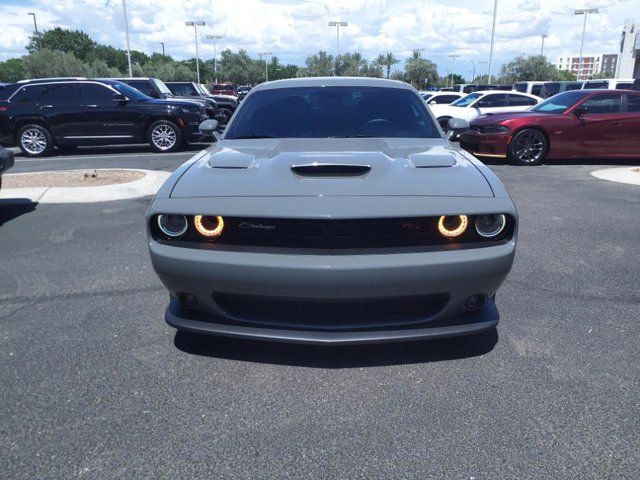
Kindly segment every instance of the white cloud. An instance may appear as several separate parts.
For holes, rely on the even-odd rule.
[[[131,47],[149,53],[161,51],[160,42],[164,42],[167,53],[181,59],[195,56],[194,29],[184,25],[184,20],[203,20],[207,25],[201,29],[201,54],[205,59],[213,55],[213,47],[203,36],[209,33],[223,34],[225,38],[218,42],[218,50],[244,48],[253,56],[262,51],[271,51],[285,62],[303,64],[306,56],[319,50],[336,53],[335,29],[328,26],[330,20],[348,20],[349,26],[341,30],[340,51],[361,51],[368,59],[390,50],[403,59],[415,48],[425,48],[424,55],[437,63],[442,71],[450,69],[467,76],[472,61],[486,60],[488,56],[493,2],[486,0],[242,0],[225,3],[224,7],[208,0],[127,0]],[[541,33],[549,33],[544,50],[552,61],[557,55],[578,51],[583,19],[573,15],[573,7],[597,6],[601,13],[589,16],[584,51],[617,52],[621,28],[637,0],[588,0],[522,0],[518,2],[499,2],[494,63],[500,64],[518,54],[536,54],[539,50]],[[18,4],[0,4],[3,27],[0,31],[0,59],[23,55],[34,24],[28,12],[36,12],[41,31],[56,26],[83,30],[97,41],[121,48],[125,46],[124,25],[121,0],[28,0]],[[461,55],[454,63],[449,57],[449,53]]]

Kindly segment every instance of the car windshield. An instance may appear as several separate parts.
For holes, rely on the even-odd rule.
[[[155,84],[158,88],[163,94],[171,96],[172,94],[171,90],[169,89],[165,83],[160,80],[156,79],[152,79]]]
[[[263,138],[344,138],[371,137],[438,138],[440,134],[425,105],[416,94],[407,89],[376,87],[318,87],[281,88],[258,91],[247,98],[236,114],[225,135],[224,139]]]
[[[207,89],[205,85],[201,84],[195,84],[200,93],[207,95],[210,95],[210,93]]]
[[[529,111],[535,111],[545,113],[559,114],[564,112],[587,94],[588,93],[577,91],[571,91],[558,94],[530,108]]]
[[[433,94],[422,94],[422,98],[426,101],[432,97],[433,97]]]
[[[465,96],[457,100],[450,104],[452,106],[462,107],[466,107],[482,96],[482,94],[476,93],[472,93],[470,94]]]
[[[110,86],[117,90],[131,100],[148,100],[152,98],[142,93],[138,90],[124,83],[117,81],[107,82]]]

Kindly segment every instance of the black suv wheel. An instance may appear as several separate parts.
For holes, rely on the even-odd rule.
[[[54,147],[52,135],[46,128],[40,125],[34,124],[30,124],[22,127],[18,133],[17,139],[19,147],[25,156],[32,157],[38,157],[50,155]]]
[[[153,150],[157,152],[168,152],[175,151],[182,147],[183,141],[182,132],[176,124],[168,120],[159,120],[152,123],[149,127],[147,133],[148,140]]]

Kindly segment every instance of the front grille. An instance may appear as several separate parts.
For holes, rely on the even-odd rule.
[[[222,311],[231,318],[248,323],[296,328],[324,330],[335,330],[382,327],[392,325],[397,326],[425,321],[440,312],[450,297],[446,294],[384,298],[346,299],[332,299],[324,300],[230,294],[213,294],[214,300]]]

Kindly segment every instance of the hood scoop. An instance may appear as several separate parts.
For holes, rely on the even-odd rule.
[[[370,172],[371,168],[369,165],[339,164],[339,163],[314,163],[294,165],[290,169],[297,175],[307,177],[355,177],[362,176]]]
[[[424,152],[409,154],[408,158],[415,168],[432,168],[453,167],[456,162],[456,158],[450,154],[443,154]]]
[[[254,155],[247,154],[236,150],[228,149],[224,149],[211,156],[208,162],[209,166],[213,168],[226,169],[247,169],[251,167],[255,159]]]

